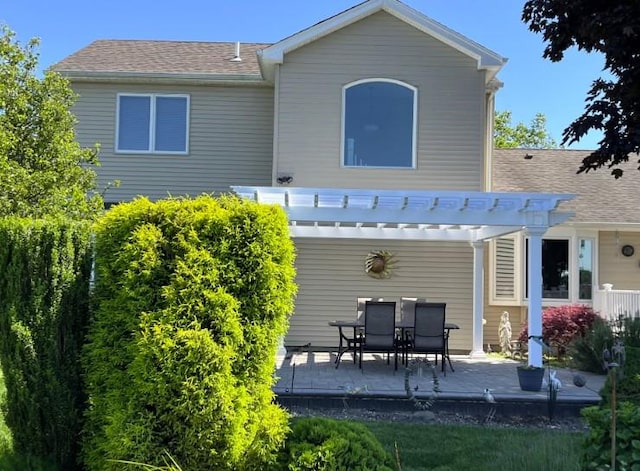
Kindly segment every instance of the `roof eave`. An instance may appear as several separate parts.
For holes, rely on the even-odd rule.
[[[573,227],[578,227],[584,229],[591,228],[591,229],[611,231],[640,231],[640,223],[628,222],[617,222],[595,221],[570,221],[565,224]]]
[[[303,46],[379,11],[384,11],[415,27],[419,30],[437,39],[464,54],[476,60],[478,69],[488,71],[488,77],[487,82],[493,78],[507,61],[507,59],[437,22],[396,0],[369,0],[295,34],[260,51],[258,58],[266,80],[273,80],[273,72],[275,65],[283,63],[285,54]]]

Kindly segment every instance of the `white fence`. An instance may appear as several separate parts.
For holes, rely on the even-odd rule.
[[[602,290],[598,289],[594,290],[593,303],[593,308],[602,317],[610,321],[614,321],[622,317],[640,317],[640,290],[614,290],[612,284],[604,284]]]

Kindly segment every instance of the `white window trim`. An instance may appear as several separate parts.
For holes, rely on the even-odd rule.
[[[579,299],[579,278],[578,255],[578,245],[580,239],[590,239],[592,242],[592,283],[594,287],[592,291],[592,298],[597,288],[598,258],[598,235],[597,231],[584,230],[577,230],[573,228],[559,226],[550,228],[542,239],[569,240],[569,275],[568,298],[542,298],[543,306],[556,306],[570,304],[591,304],[593,300]],[[522,267],[521,272],[521,283],[522,303],[528,302],[528,297],[526,297],[526,264],[524,261],[526,242],[525,244],[526,237],[521,233],[522,240],[521,263]]]
[[[417,167],[417,129],[418,107],[418,88],[400,80],[385,78],[368,78],[351,82],[343,86],[342,91],[341,129],[340,150],[340,167],[348,169],[381,169],[404,170],[415,170]],[[345,165],[344,161],[345,135],[346,99],[346,92],[348,88],[370,82],[382,82],[391,83],[402,86],[409,89],[413,92],[413,118],[412,141],[412,163],[411,167],[375,166],[365,166]]]
[[[114,152],[118,154],[127,154],[182,155],[188,155],[189,151],[190,119],[190,94],[184,94],[146,93],[118,93],[116,103],[116,116]],[[186,98],[185,151],[161,151],[154,150],[155,144],[155,134],[153,131],[155,127],[156,113],[156,97],[181,98]],[[149,150],[127,150],[118,148],[119,136],[120,98],[123,97],[150,97],[149,139]]]

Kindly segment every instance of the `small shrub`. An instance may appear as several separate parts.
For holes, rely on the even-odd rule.
[[[288,438],[285,449],[280,458],[280,469],[287,469],[293,471],[315,470],[320,471],[338,470],[361,471],[392,471],[394,462],[391,455],[385,451],[378,439],[363,425],[355,423],[323,418],[304,418],[296,421]]]
[[[627,401],[640,406],[640,348],[634,347],[625,347],[626,355],[626,360],[620,372],[617,377],[616,386],[617,397],[619,401]],[[612,380],[610,374],[601,390],[601,395],[605,404],[610,404],[612,387]]]
[[[582,469],[587,470],[595,470],[608,469],[611,462],[611,409],[593,406],[583,409],[582,414],[590,428],[590,432],[583,442]],[[640,464],[640,443],[638,439],[640,435],[640,407],[624,401],[616,411],[616,469],[625,470],[637,469]]]
[[[618,324],[619,330],[619,337],[623,344],[627,347],[633,347],[640,348],[640,318],[625,317],[620,320]]]
[[[575,304],[577,305],[567,305],[554,307],[550,307],[544,310],[542,316],[542,333],[544,340],[557,349],[560,356],[565,353],[567,348],[573,340],[579,336],[584,336],[589,330],[595,321],[597,316],[590,306]],[[524,326],[518,339],[522,342],[527,342],[528,338],[528,327]]]
[[[577,369],[590,372],[604,374],[606,371],[603,364],[603,349],[610,348],[614,340],[614,336],[613,331],[609,323],[597,317],[591,328],[582,336],[577,336],[572,344],[570,345],[569,352],[572,358],[573,366]]]

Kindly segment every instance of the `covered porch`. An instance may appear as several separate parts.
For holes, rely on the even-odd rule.
[[[363,240],[469,244],[473,255],[465,267],[471,278],[472,295],[471,304],[470,340],[465,346],[471,357],[483,357],[484,261],[485,242],[502,235],[524,230],[529,239],[528,288],[529,333],[533,336],[540,336],[542,331],[541,316],[542,309],[541,250],[542,237],[548,228],[565,221],[573,214],[557,210],[561,202],[570,200],[574,195],[565,194],[472,192],[468,191],[420,191],[320,188],[262,187],[238,187],[232,189],[240,196],[262,203],[281,205],[288,215],[291,236],[297,240],[321,240],[338,242],[342,240]],[[542,346],[531,339],[529,343],[529,363],[538,366],[542,365]],[[331,311],[331,293],[325,293],[327,309]],[[336,311],[335,318],[348,314]],[[397,293],[398,298],[409,293]],[[355,305],[351,317],[356,314]]]

